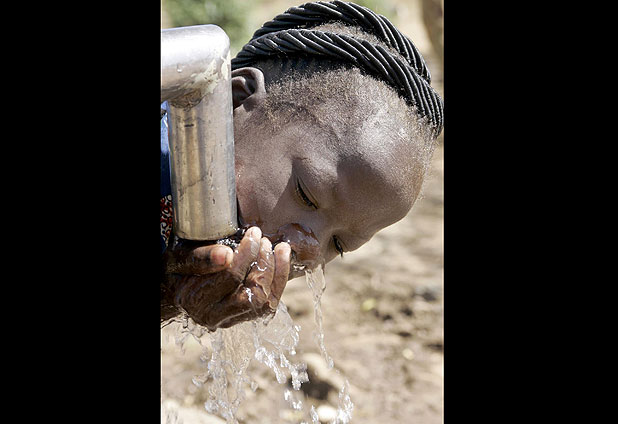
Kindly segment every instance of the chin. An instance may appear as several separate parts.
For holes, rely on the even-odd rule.
[[[288,277],[288,281],[289,281],[296,278],[302,277],[305,275],[305,271],[303,270],[298,271],[296,270],[291,270]]]

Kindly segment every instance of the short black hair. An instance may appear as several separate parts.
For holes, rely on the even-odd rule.
[[[426,117],[435,137],[441,132],[443,125],[443,101],[431,85],[431,75],[420,53],[409,39],[395,28],[389,20],[365,7],[339,0],[330,2],[313,2],[289,9],[263,25],[232,61],[232,70],[249,65],[262,69],[267,85],[278,81],[291,71],[295,71],[296,77],[333,69],[354,68],[383,82],[392,88],[413,107],[419,116]]]

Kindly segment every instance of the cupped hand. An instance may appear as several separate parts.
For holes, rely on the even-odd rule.
[[[245,233],[237,248],[233,250],[229,247],[217,244],[204,246],[191,242],[180,243],[164,256],[168,303],[178,309],[183,310],[196,322],[212,331],[218,328],[226,328],[238,323],[273,313],[276,309],[289,277],[291,250],[289,243],[280,242],[273,248],[271,241],[263,236],[259,227],[251,227]]]

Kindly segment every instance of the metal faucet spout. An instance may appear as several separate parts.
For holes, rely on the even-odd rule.
[[[216,25],[200,25],[161,30],[161,103],[167,101],[172,196],[174,215],[174,232],[179,237],[191,240],[214,240],[232,235],[237,231],[237,212],[234,158],[233,115],[229,39],[226,33]]]

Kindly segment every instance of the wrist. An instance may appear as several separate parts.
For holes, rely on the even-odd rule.
[[[174,300],[174,291],[170,285],[168,278],[169,277],[166,273],[162,273],[161,278],[160,286],[161,290],[160,295],[161,313],[161,323],[172,318],[176,317],[180,312],[179,308],[175,305]]]

